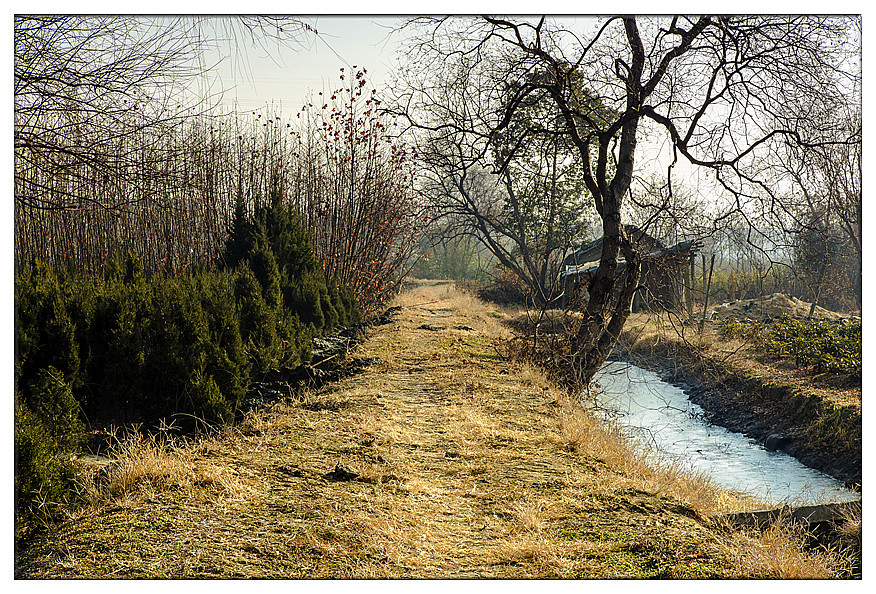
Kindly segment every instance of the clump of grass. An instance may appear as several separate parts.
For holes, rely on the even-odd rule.
[[[751,534],[736,531],[728,533],[722,544],[735,569],[739,575],[755,578],[774,579],[818,579],[833,578],[847,573],[851,570],[840,557],[828,550],[812,550],[806,546],[807,536],[804,530],[781,518],[761,533]]]
[[[555,503],[548,498],[532,497],[526,497],[508,507],[508,517],[513,518],[512,527],[489,553],[491,563],[514,566],[523,574],[517,577],[568,577],[584,571],[588,558],[604,554],[611,545],[586,539],[579,539],[572,541],[559,538],[551,528],[551,524],[566,513],[560,509],[554,509]]]
[[[839,533],[844,538],[857,543],[860,548],[862,541],[862,516],[860,510],[856,512],[848,511],[843,512],[840,519]]]
[[[247,489],[231,470],[218,464],[197,464],[197,450],[209,448],[208,441],[204,439],[191,443],[175,438],[167,433],[145,433],[134,428],[119,436],[113,435],[113,441],[105,456],[110,461],[97,471],[84,472],[80,479],[80,491],[86,504],[97,505],[113,502],[149,499],[158,493],[184,489],[201,488],[215,489],[227,496],[242,497],[246,495]]]

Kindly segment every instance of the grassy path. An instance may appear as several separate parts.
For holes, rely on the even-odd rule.
[[[650,472],[529,366],[505,358],[499,341],[508,333],[486,306],[444,285],[421,286],[398,297],[402,308],[393,324],[377,327],[351,357],[380,359],[355,376],[252,413],[241,426],[167,451],[145,440],[127,442],[122,473],[104,487],[94,501],[16,555],[16,576],[24,578],[453,578],[776,577],[831,576],[824,558],[806,558],[782,534],[756,541],[712,527],[704,507],[717,508],[728,495],[710,490],[699,480]],[[777,552],[752,558],[750,551],[770,546]]]

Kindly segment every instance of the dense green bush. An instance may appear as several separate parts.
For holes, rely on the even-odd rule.
[[[64,277],[57,275],[40,261],[36,261],[34,265],[19,272],[16,277],[14,298],[15,302],[15,379],[31,380],[36,377],[38,370],[51,366],[61,372],[68,381],[77,381],[79,374],[79,348],[75,330],[75,325],[67,306],[70,301],[69,288],[63,283]]]
[[[41,523],[52,519],[73,491],[74,477],[70,460],[57,455],[57,446],[49,437],[51,430],[26,404],[21,393],[16,389],[15,394],[14,462],[15,466],[14,487],[15,509],[15,537],[19,538]]]
[[[84,434],[85,423],[140,423],[149,426],[173,416],[181,427],[191,426],[193,422],[222,423],[232,421],[241,404],[252,374],[309,361],[313,337],[359,320],[353,300],[347,291],[328,286],[312,249],[310,237],[299,221],[276,199],[248,219],[240,208],[219,270],[200,269],[181,275],[145,270],[134,256],[109,261],[100,277],[87,276],[70,269],[54,271],[38,261],[15,272],[15,395],[16,519],[26,524],[48,514],[46,501],[63,502],[70,485],[69,455]]]
[[[293,366],[309,360],[311,340],[314,328],[303,325],[298,316],[289,308],[272,307],[265,298],[262,287],[248,263],[242,263],[234,272],[234,298],[238,306],[238,320],[241,339],[254,373],[262,373],[274,367]]]
[[[65,305],[68,301],[64,285],[54,273],[39,261],[16,276],[14,318],[15,322],[14,409],[15,420],[14,441],[15,476],[14,480],[16,537],[29,528],[52,518],[71,491],[73,473],[69,460],[57,455],[59,451],[71,451],[84,434],[80,408],[73,395],[73,385],[81,382],[79,347],[73,317]]]
[[[91,361],[89,368],[94,374],[90,379],[96,387],[99,400],[90,409],[95,416],[124,422],[137,421],[153,422],[170,415],[189,415],[211,422],[229,421],[243,397],[248,379],[248,368],[234,311],[222,311],[223,304],[233,304],[233,290],[228,278],[212,278],[212,272],[197,277],[157,277],[126,282],[110,282],[98,316],[110,321],[100,347],[106,350]],[[223,399],[216,401],[212,392],[205,401],[200,400],[202,383],[198,378],[212,376],[216,384],[222,387]],[[208,286],[212,294],[201,294]]]
[[[732,319],[720,322],[720,332],[727,337],[738,337],[753,340],[761,351],[773,356],[793,358],[797,366],[812,366],[817,371],[845,373],[860,379],[862,375],[862,327],[860,321],[849,321],[844,323],[812,320],[798,320],[785,315],[780,320],[767,323],[758,322],[745,324]]]
[[[347,289],[327,285],[320,262],[314,254],[311,236],[300,220],[283,202],[279,191],[274,191],[268,205],[256,208],[252,216],[248,215],[243,201],[238,199],[231,233],[220,262],[224,269],[236,269],[246,264],[260,283],[268,306],[284,305],[287,310],[295,313],[302,324],[311,326],[316,333],[325,332],[337,326],[347,326],[360,320],[352,297]]]

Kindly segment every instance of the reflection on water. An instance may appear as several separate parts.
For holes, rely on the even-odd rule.
[[[656,374],[626,363],[607,362],[596,376],[600,386],[597,397],[598,411],[603,417],[614,420],[655,459],[667,459],[679,462],[691,470],[705,474],[722,487],[748,493],[768,503],[805,504],[857,500],[861,495],[846,490],[841,482],[825,474],[807,467],[784,452],[767,452],[761,444],[742,435],[707,423],[702,408],[691,402],[681,389],[662,381]]]

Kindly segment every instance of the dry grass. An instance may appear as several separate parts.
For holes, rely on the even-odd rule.
[[[808,550],[806,544],[806,533],[800,528],[792,525],[780,519],[766,530],[753,535],[742,532],[733,532],[725,538],[723,543],[727,553],[733,560],[734,567],[743,575],[767,579],[823,579],[837,573],[850,571],[851,567],[847,561],[831,551]]]
[[[862,543],[862,516],[860,511],[855,513],[849,512],[842,514],[840,528],[840,532],[841,536],[856,544],[859,548]]]
[[[612,431],[574,404],[535,367],[506,357],[498,343],[510,335],[501,320],[510,316],[446,285],[418,286],[397,299],[405,307],[395,324],[378,328],[354,355],[382,359],[359,375],[250,413],[240,427],[195,442],[165,441],[132,434],[119,440],[114,453],[120,468],[104,485],[93,484],[90,507],[16,561],[19,577],[95,577],[474,578],[758,577],[837,576],[835,561],[805,553],[793,534],[781,529],[760,537],[725,531],[705,519],[711,512],[743,508],[749,503],[673,468],[652,469]],[[335,481],[326,477],[339,461],[360,473],[355,481]],[[441,330],[419,329],[425,322]]]
[[[80,493],[88,506],[117,504],[124,501],[129,505],[154,498],[159,492],[190,490],[196,487],[212,487],[225,498],[246,499],[252,492],[227,466],[206,462],[198,463],[199,452],[209,451],[211,440],[205,439],[192,443],[176,439],[165,434],[147,434],[135,429],[119,435],[115,432],[105,457],[112,461],[97,468],[88,468],[80,474]]]

